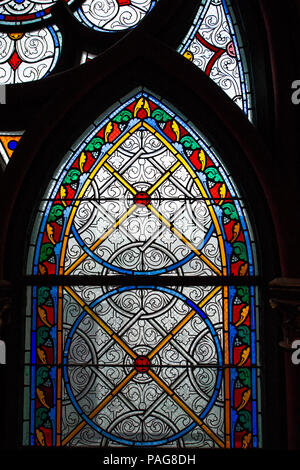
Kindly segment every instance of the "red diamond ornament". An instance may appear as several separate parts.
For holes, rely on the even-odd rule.
[[[8,62],[15,71],[18,68],[22,61],[19,57],[16,51],[15,51],[10,58]]]

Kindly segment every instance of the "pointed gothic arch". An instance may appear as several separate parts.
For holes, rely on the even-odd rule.
[[[73,98],[70,96],[68,105],[68,97],[64,98],[62,93],[60,99],[53,99],[53,107],[48,105],[43,116],[44,123],[42,124],[35,123],[35,128],[39,130],[44,130],[44,135],[43,133],[36,138],[33,131],[30,136],[30,130],[22,146],[21,145],[18,153],[20,158],[24,158],[24,155],[29,156],[24,168],[20,161],[17,163],[13,163],[11,169],[7,174],[7,178],[3,187],[6,201],[2,200],[2,204],[6,205],[6,208],[4,212],[4,218],[7,222],[11,221],[11,227],[10,231],[7,231],[7,227],[4,226],[1,235],[5,241],[2,245],[2,249],[7,249],[7,255],[5,264],[5,274],[11,279],[16,279],[15,273],[20,273],[20,258],[15,254],[17,253],[21,254],[21,259],[23,255],[22,248],[20,252],[18,246],[21,246],[17,239],[19,238],[13,235],[16,231],[12,229],[13,221],[20,220],[16,225],[22,234],[24,239],[25,232],[24,228],[26,224],[27,213],[29,215],[29,208],[24,205],[14,202],[18,195],[21,197],[25,196],[24,200],[30,204],[34,203],[37,187],[36,182],[41,180],[42,170],[41,172],[42,164],[39,168],[38,162],[41,154],[51,166],[51,157],[50,153],[46,158],[47,152],[47,143],[50,148],[51,137],[55,137],[60,141],[61,145],[64,145],[63,140],[65,139],[59,137],[60,133],[57,128],[55,132],[51,132],[51,126],[53,125],[53,121],[57,111],[59,116],[57,124],[71,133],[72,131],[71,125],[68,129],[67,120],[63,120],[63,114],[67,112],[68,106],[70,110],[74,105],[73,110],[76,109],[75,103],[81,93],[79,83],[83,80],[84,82],[84,76],[86,72],[90,73],[95,76],[100,72],[96,70],[101,64],[102,59],[98,61],[97,65],[93,66],[90,64],[85,68],[83,73],[75,74],[72,78],[74,79]],[[271,180],[274,175],[274,171],[271,172],[271,175],[268,175],[268,168],[270,168],[270,163],[274,157],[274,152],[270,154],[271,153],[266,152],[264,147],[259,140],[255,131],[251,131],[237,116],[229,105],[224,103],[226,100],[221,99],[216,90],[212,91],[214,87],[210,87],[202,78],[199,78],[201,74],[197,76],[200,81],[200,86],[205,85],[205,92],[196,91],[196,79],[194,74],[195,81],[192,86],[193,92],[187,92],[181,84],[186,84],[189,88],[193,80],[189,81],[186,76],[182,77],[186,73],[192,71],[184,66],[182,76],[179,72],[175,73],[176,78],[175,81],[177,86],[179,85],[180,93],[168,88],[166,85],[162,84],[161,87],[153,77],[148,83],[145,82],[148,87],[155,90],[163,96],[169,93],[169,101],[178,104],[178,108],[182,109],[186,115],[191,116],[192,122],[197,123],[197,128],[202,128],[198,120],[196,109],[196,102],[198,106],[201,101],[201,109],[205,109],[201,117],[202,119],[204,114],[207,121],[207,128],[212,128],[211,125],[218,129],[222,128],[222,132],[224,131],[224,135],[229,134],[235,143],[235,144],[228,145],[228,150],[232,145],[238,148],[237,152],[232,153],[238,155],[242,147],[243,150],[243,154],[247,156],[252,163],[253,167],[255,167],[260,178],[262,186],[266,189],[265,194],[267,194],[275,183]],[[279,248],[282,252],[282,265],[288,270],[288,266],[292,266],[293,262],[289,261],[287,254],[289,251],[287,247],[288,241],[282,235],[277,237],[280,241]],[[257,199],[254,188],[255,187],[253,175],[250,170],[251,177],[245,175],[242,175],[243,182],[242,186],[247,187],[247,179],[249,180],[250,186],[248,188],[248,194],[254,195],[253,201]],[[276,253],[276,248],[274,251],[272,247],[268,247],[268,235],[261,233],[259,237],[262,242],[262,250],[265,254],[270,253]],[[40,96],[47,97],[47,86],[48,88],[50,96],[52,91],[53,91],[56,97],[55,86],[51,89],[53,83],[56,83],[52,80],[46,84],[42,85],[38,94]],[[32,87],[22,87],[22,90],[16,94],[15,102],[17,103],[21,95],[25,90],[27,97],[33,97],[34,95]],[[276,204],[273,202],[271,197],[269,197],[268,201],[271,208],[274,210],[273,215],[273,219],[277,230],[279,230],[280,225],[278,217],[274,216],[276,212]],[[30,189],[28,184],[26,192],[26,182],[24,183],[23,190],[21,190],[22,172],[24,177],[26,173],[29,178],[28,182],[35,182],[35,189],[34,187]],[[269,211],[264,209],[263,210],[253,207],[254,219],[259,222],[262,213],[265,214]],[[160,71],[164,68],[163,64],[151,57],[150,61],[152,65],[156,65],[159,63],[160,67]],[[272,272],[280,272],[280,269],[275,267],[270,269],[269,274],[266,275],[266,279],[270,279]],[[25,216],[23,222],[19,222],[23,215],[16,213],[18,212],[17,208],[25,209]],[[273,422],[271,418],[272,411],[270,411],[269,418],[265,414],[265,420],[268,426],[268,420],[271,424]],[[109,90],[112,95],[115,94],[116,86],[109,87],[107,86],[106,90]],[[274,379],[273,386],[268,389],[270,390],[277,389],[277,379]],[[110,70],[114,69],[113,60],[110,64],[106,56],[106,65],[109,64]],[[13,113],[9,113],[4,117],[12,122]],[[57,80],[57,84],[64,86],[64,79],[60,76],[61,80]],[[174,69],[169,65],[170,70],[169,79],[171,75],[173,80],[173,76]],[[211,110],[207,114],[206,101],[208,108],[214,107],[215,113]],[[231,159],[236,157],[230,155],[231,151],[227,151],[227,157]],[[275,257],[271,255],[266,257],[273,260],[271,262],[278,258],[277,255]],[[18,215],[18,217],[13,217],[12,214],[13,207],[16,208],[15,216]],[[191,98],[193,98],[197,95],[197,100],[193,105]],[[87,91],[88,87],[87,82],[82,88],[86,90],[82,95]],[[135,84],[131,83],[127,88],[128,92]],[[12,435],[14,430],[14,425],[12,425],[10,435]],[[154,53],[157,53],[160,49],[154,47]],[[8,195],[12,186],[13,188],[13,194]],[[9,267],[10,262],[15,265],[15,268]],[[118,58],[122,63],[122,52]],[[234,167],[238,170],[239,166],[234,162]],[[267,435],[272,436],[271,431],[266,431]],[[148,51],[146,54],[147,58],[152,55]],[[12,234],[13,241],[7,242]],[[98,79],[100,81],[99,75],[94,81],[95,85]],[[102,86],[104,84],[103,80],[105,76],[102,76],[101,80]],[[283,436],[278,439],[282,444],[283,441]],[[138,72],[138,67],[134,67],[134,72]],[[224,129],[224,124],[222,122],[226,123],[225,127],[227,127],[227,133]],[[289,210],[290,212],[294,202],[291,200],[291,206]],[[15,424],[18,420],[16,416],[16,419],[11,421]],[[129,83],[130,79],[126,77],[125,82]],[[212,100],[211,106],[207,103],[210,99]],[[20,119],[19,114],[15,116],[17,120]],[[17,173],[17,181],[14,181],[14,177]],[[287,224],[285,229],[291,232]],[[42,151],[42,142],[44,142],[45,146]],[[103,100],[105,100],[105,92],[102,95]],[[49,140],[47,140],[47,125],[48,127],[48,134]],[[247,173],[248,169],[247,164],[246,165],[247,169],[242,173]],[[143,63],[143,67],[147,68],[147,64]],[[20,357],[15,363],[20,363]],[[275,362],[274,360],[270,362],[271,366]],[[204,96],[208,91],[209,97]],[[290,140],[287,145],[292,146]],[[263,197],[258,199],[263,202]],[[163,76],[167,76],[164,70]],[[228,116],[230,116],[230,122],[228,122]],[[271,358],[273,354],[269,354],[269,358]],[[30,172],[30,161],[32,165]],[[169,88],[176,88],[173,85]],[[283,218],[284,216],[283,211],[281,213]],[[280,81],[278,77],[278,79],[277,85]],[[32,169],[34,171],[30,176]],[[124,47],[123,52],[127,49]],[[67,116],[70,118],[71,113]],[[271,228],[269,232],[273,232]],[[4,265],[1,263],[2,269]],[[277,370],[277,366],[273,370]],[[165,58],[168,56],[165,53]],[[81,109],[81,111],[84,107],[84,104]],[[251,200],[251,195],[250,195],[249,200]],[[37,109],[33,107],[30,109]],[[227,141],[225,137],[224,142]],[[270,158],[266,157],[268,154]],[[10,261],[9,260],[10,254],[11,256]],[[67,78],[65,83],[68,82]],[[78,85],[77,89],[76,81]],[[91,106],[91,101],[89,101],[89,102]],[[44,168],[46,170],[46,164]],[[286,209],[283,206],[282,209]],[[9,416],[13,416],[13,413]],[[117,83],[116,79],[115,86]],[[29,103],[28,106],[30,110]]]
[[[103,445],[114,442],[131,446],[168,445],[179,440],[179,445],[229,448],[261,445],[260,406],[260,364],[257,360],[259,339],[257,335],[255,244],[242,202],[227,171],[208,145],[186,121],[150,93],[143,91],[135,94],[102,118],[96,128],[80,139],[75,152],[59,169],[49,184],[56,187],[44,195],[30,244],[28,274],[33,276],[30,282],[40,284],[32,290],[30,308],[27,312],[26,354],[31,354],[31,364],[24,365],[32,383],[25,390],[26,399],[24,429],[28,426],[23,442],[28,445]],[[113,339],[98,349],[99,343],[84,327],[87,318],[92,318],[97,335]],[[54,279],[52,289],[39,285],[51,275],[61,276],[68,286],[60,287]],[[75,412],[79,412],[77,425],[69,427],[61,417]],[[117,426],[111,408],[115,405],[127,416]],[[67,311],[80,306],[84,309],[77,319],[69,317]],[[73,284],[90,281],[87,295]],[[199,331],[193,324],[197,312],[204,323]],[[83,357],[75,352],[88,346],[90,352],[81,365]],[[96,431],[91,443],[83,438],[87,429]],[[77,377],[86,375],[87,383],[78,391]],[[180,411],[188,426],[175,425]],[[151,429],[154,423],[165,430],[154,436]],[[175,290],[161,286],[174,282],[180,282]],[[81,407],[86,400],[94,402],[90,410]],[[192,403],[184,398],[186,388],[193,397]],[[131,288],[122,274],[133,277]],[[191,299],[199,291],[198,307]],[[211,317],[207,308],[221,311]],[[134,424],[133,436],[124,430]],[[65,386],[71,402],[61,394]],[[146,402],[139,410],[136,400]],[[142,372],[138,361],[147,363]],[[218,427],[207,425],[217,419]],[[184,287],[194,282],[191,292]],[[130,337],[137,334],[142,344]],[[69,335],[65,343],[62,338],[63,332]],[[111,274],[121,274],[117,282]],[[102,426],[96,424],[104,419],[108,422]],[[32,339],[28,329],[31,318]],[[44,377],[47,364],[51,369]],[[64,362],[64,378],[60,369]],[[108,359],[117,353],[117,360]],[[90,297],[98,297],[90,304]],[[152,285],[144,284],[146,278]],[[161,279],[163,274],[172,276]],[[135,400],[130,399],[134,390]]]
[[[222,114],[219,104],[214,110],[211,104],[216,101],[210,99],[209,94],[219,96],[221,90],[203,75],[203,84],[206,90],[205,94],[199,93],[197,88],[189,88],[193,83],[191,74],[183,87],[183,77],[184,73],[174,66],[174,75],[171,74],[170,68],[164,67],[160,57],[158,60],[152,41],[148,56],[141,58],[138,51],[128,58],[129,62],[114,67],[116,72],[108,77],[105,67],[99,67],[100,58],[97,62],[87,64],[87,67],[98,71],[98,77],[94,76],[94,85],[87,81],[87,89],[84,93],[81,85],[78,95],[78,102],[74,104],[74,93],[68,104],[69,97],[65,94],[63,104],[59,94],[52,104],[55,117],[62,116],[55,121],[52,132],[48,132],[51,119],[48,106],[45,121],[41,123],[41,128],[45,128],[45,137],[42,131],[40,142],[32,152],[32,162],[28,157],[28,167],[24,174],[23,192],[26,198],[16,204],[16,211],[24,217],[23,221],[24,235],[28,240],[28,217],[32,210],[32,204],[42,198],[45,186],[49,180],[43,177],[44,184],[39,187],[32,182],[37,180],[37,173],[44,174],[46,169],[49,178],[65,153],[73,146],[72,142],[78,137],[80,128],[82,132],[92,121],[96,121],[100,110],[104,113],[111,99],[107,94],[105,88],[111,87],[113,82],[118,83],[118,77],[122,74],[123,79],[122,84],[125,95],[131,89],[137,80],[155,90],[154,101],[157,94],[166,97],[168,102],[176,102],[176,94],[180,89],[177,100],[181,109],[179,116],[184,112],[197,127],[203,129],[213,138],[215,129],[218,121],[218,133],[219,139],[214,139],[214,145],[220,152],[223,146],[224,159],[229,161],[232,168],[232,174],[236,174],[241,180],[248,181],[249,173],[253,171],[247,162],[246,158],[241,161],[241,142],[237,143],[234,138],[222,124],[222,119],[218,119],[217,113]],[[233,114],[237,112],[237,122],[241,112],[226,98],[224,105],[232,110]],[[109,88],[114,91],[110,96],[120,98],[121,89]],[[32,143],[30,134],[26,134],[22,143],[26,147],[26,136],[29,147]],[[18,263],[16,252],[14,269],[22,271],[22,264]],[[260,187],[255,185],[255,201]],[[20,246],[20,255],[24,260],[23,247]],[[25,282],[33,285],[34,281],[32,277]],[[198,94],[197,103],[193,103],[193,97]],[[251,150],[245,148],[245,154],[251,155]],[[251,126],[244,118],[242,125]],[[183,103],[190,103],[186,111]],[[156,71],[160,70],[159,81]],[[12,246],[15,242],[9,236]],[[123,47],[127,48],[129,43],[125,43]],[[192,65],[185,61],[188,68]],[[23,151],[21,144],[18,151]],[[14,164],[17,168],[17,158]],[[66,132],[61,133],[62,127]],[[81,116],[80,123],[77,116]],[[184,125],[191,125],[182,121]],[[134,75],[134,84],[131,82]],[[122,54],[120,50],[115,53]],[[197,73],[197,85],[199,79]],[[31,172],[35,167],[35,173]],[[243,191],[243,195],[248,191]]]

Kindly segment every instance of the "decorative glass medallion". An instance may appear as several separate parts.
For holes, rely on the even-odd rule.
[[[48,75],[54,68],[59,58],[62,44],[62,37],[57,27],[54,25],[46,28],[23,33],[13,33],[9,34],[0,32],[1,55],[0,60],[0,84],[3,85],[33,81],[38,80]]]
[[[202,70],[243,110],[243,111],[252,121],[252,109],[250,84],[246,61],[240,35],[229,0],[201,0],[198,12],[188,33],[179,47],[178,51]]]
[[[158,0],[85,0],[79,9],[74,14],[75,17],[86,26],[87,26],[98,31],[109,32],[115,32],[133,28],[142,20],[145,15],[151,11],[154,6],[158,3]]]
[[[58,0],[47,0],[43,1],[39,0],[0,0],[0,24],[11,25],[18,25],[38,22],[47,18],[51,17],[51,10],[53,6]],[[72,1],[65,0],[69,5]]]

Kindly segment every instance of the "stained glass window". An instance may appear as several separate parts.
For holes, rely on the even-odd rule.
[[[178,51],[202,70],[223,89],[226,94],[239,106],[248,117],[252,121],[252,112],[253,106],[251,100],[251,90],[248,70],[242,41],[232,8],[229,0],[202,0],[196,16],[190,29],[179,48]]]
[[[158,0],[106,0],[102,1],[96,0],[85,0],[80,7],[75,13],[75,17],[85,25],[98,31],[108,32],[112,32],[124,30],[131,28],[137,25],[150,10],[157,4]]]
[[[31,0],[2,0],[0,4],[0,84],[11,84],[39,80],[47,76],[54,70],[63,51],[63,35],[54,20],[58,20],[61,30],[68,29],[68,34],[77,34],[70,24],[66,25],[65,20],[59,13],[54,13],[54,7],[58,0],[42,2]],[[143,18],[157,4],[158,0],[87,0],[81,3],[80,7],[73,5],[73,0],[66,0],[64,4],[71,7],[68,12],[77,18],[83,26],[82,30],[86,26],[92,30],[96,30],[104,33],[127,30],[137,25]],[[96,57],[87,51],[81,59],[81,63],[87,61],[89,56]],[[47,18],[47,25],[37,28],[36,23]],[[13,31],[7,31],[7,26],[12,26]],[[16,26],[20,25],[20,30],[16,31]],[[1,31],[1,24],[6,26]],[[26,24],[26,30],[22,26]]]
[[[24,423],[24,444],[34,446],[97,446],[222,448],[259,447],[261,443],[260,416],[260,373],[255,245],[246,208],[225,165],[205,136],[169,104],[142,88],[117,103],[113,110],[101,116],[72,147],[54,174],[37,212],[30,243],[27,269],[28,295],[26,323]]]
[[[81,22],[87,26],[97,30],[107,32],[123,30],[136,26],[143,18],[158,2],[157,0],[85,0],[76,11],[75,15]],[[20,25],[37,22],[52,17],[52,8],[57,2],[57,0],[40,1],[30,0],[1,0],[0,5],[0,24],[11,25]],[[72,5],[75,0],[64,0],[68,5]]]
[[[51,17],[51,11],[57,0],[47,0],[43,1],[29,0],[0,0],[0,24],[11,25],[20,25],[39,22],[46,19]],[[67,4],[71,4],[74,0],[65,0]]]
[[[59,57],[62,45],[62,37],[57,27],[54,25],[48,27],[23,33],[0,33],[0,44],[1,48],[0,65],[0,84],[4,85],[38,80],[48,75],[54,69]]]
[[[0,132],[0,154],[2,158],[2,167],[6,168],[5,167],[8,163],[13,153],[17,147],[20,140],[24,132],[25,131],[9,131],[11,132],[4,131]]]
[[[62,35],[55,23],[56,18],[62,30],[67,29],[70,34],[77,34],[69,24],[65,26],[65,21],[54,9],[57,0],[43,2],[31,0],[2,0],[0,4],[0,25],[22,26],[19,31],[7,32],[7,28],[0,32],[0,84],[9,84],[26,82],[40,79],[47,76],[54,71],[60,57],[64,53]],[[178,51],[202,70],[223,89],[226,94],[235,102],[252,121],[253,117],[252,92],[244,49],[238,26],[229,0],[200,0],[198,11],[194,19],[191,18],[192,25],[187,35],[178,47]],[[81,24],[82,29],[88,28],[92,34],[96,31],[107,34],[133,29],[157,4],[159,0],[87,0],[77,3],[71,0],[65,0],[65,4],[69,11]],[[97,56],[97,45],[88,46],[95,51],[85,50],[80,60],[81,64]],[[34,24],[47,18],[48,25],[37,30]],[[29,31],[29,22],[34,29]],[[27,26],[26,31],[22,29],[23,24]],[[98,53],[103,51],[100,46]]]

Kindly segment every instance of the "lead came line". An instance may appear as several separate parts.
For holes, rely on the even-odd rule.
[[[180,398],[152,371],[148,370],[147,372],[150,376],[191,418],[221,447],[224,447],[224,444],[219,438],[188,406],[184,404]],[[98,317],[72,289],[65,287],[67,291],[84,309],[124,350],[134,359],[138,357],[123,341],[118,335],[117,335]],[[192,310],[158,345],[147,356],[149,360],[155,356],[182,328],[195,314],[195,310]],[[91,419],[108,404],[121,389],[134,377],[137,372],[135,368],[95,409],[89,416],[89,419]],[[66,437],[62,443],[63,446],[70,441],[86,424],[85,419]],[[200,303],[198,308],[202,308],[218,291],[222,289],[222,286],[216,286]]]
[[[133,370],[111,393],[95,408],[93,412],[92,411],[88,417],[90,419],[91,419],[95,416],[107,405],[132,378],[137,374],[137,370]],[[85,420],[84,420],[63,440],[62,444],[63,446],[65,445],[87,424]]]
[[[162,214],[152,207],[150,203],[146,207],[155,215],[156,215],[161,222],[166,225],[175,236],[184,242],[186,246],[204,261],[218,276],[222,274],[220,270],[200,251],[177,229],[173,225],[171,222],[164,218]],[[160,136],[160,139],[165,146],[170,149],[177,159],[177,162],[168,170],[161,177],[147,192],[149,196],[156,190],[182,165],[187,168],[187,164],[181,155],[174,149]],[[111,166],[106,160],[112,153],[112,149],[110,149],[106,156],[102,158],[103,165],[115,178],[121,182],[121,184],[135,196],[139,193],[124,179],[122,175]],[[132,213],[132,208],[136,208],[135,203],[117,222],[110,227],[90,249],[90,251],[94,251],[116,228],[120,226],[125,219]],[[65,271],[65,275],[70,274],[89,254],[85,253]],[[197,175],[189,168],[189,173],[194,180],[197,179]],[[152,128],[144,123],[145,127],[153,133]],[[117,148],[115,145],[113,148]]]
[[[170,230],[172,232],[190,248],[201,260],[205,262],[205,264],[209,266],[216,274],[220,275],[222,274],[220,270],[200,251],[185,237],[184,236],[181,232],[173,226],[171,222],[170,222],[159,212],[153,207],[149,203],[147,206]]]
[[[99,246],[100,246],[103,241],[131,214],[135,210],[137,206],[135,204],[129,208],[127,212],[122,215],[122,217],[117,220],[92,246],[89,251],[93,251]],[[84,253],[81,257],[76,260],[65,272],[64,275],[68,275],[73,272],[76,267],[83,261],[88,257],[88,253]]]
[[[219,447],[224,448],[224,444],[216,434],[197,416],[188,406],[184,404],[180,398],[162,381],[157,377],[155,373],[150,370],[146,372],[152,377],[152,378],[178,405],[190,416],[219,446]]]
[[[65,290],[75,299],[92,318],[105,330],[107,334],[113,338],[134,360],[138,357],[119,336],[102,320],[95,313],[90,307],[86,305],[84,301],[70,288],[65,286]]]

